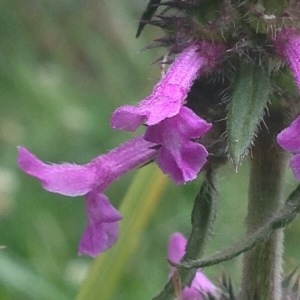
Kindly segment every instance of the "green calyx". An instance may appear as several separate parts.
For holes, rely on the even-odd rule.
[[[280,29],[287,27],[300,27],[300,5],[298,1],[276,0],[259,0],[255,1],[227,0],[220,1],[216,0],[177,0],[170,1],[150,0],[146,9],[141,18],[137,36],[139,36],[145,25],[148,24],[161,27],[165,34],[164,40],[171,41],[175,47],[178,43],[182,47],[194,40],[207,40],[222,41],[234,45],[239,43],[241,39],[248,39],[258,34],[263,34],[265,41],[272,39]],[[170,46],[170,44],[162,46]]]

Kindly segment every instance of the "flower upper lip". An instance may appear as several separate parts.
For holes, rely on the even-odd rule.
[[[150,126],[157,124],[163,120],[174,116],[179,113],[180,109],[184,104],[184,102],[193,83],[203,69],[213,63],[219,57],[215,54],[215,59],[207,59],[208,55],[213,56],[213,52],[220,52],[217,46],[214,49],[212,45],[210,45],[211,51],[204,54],[200,47],[209,48],[207,41],[202,43],[196,43],[188,47],[178,56],[165,75],[157,84],[154,88],[152,94],[140,102],[138,106],[125,105],[118,108],[111,117],[111,124],[114,129],[119,129],[133,131],[137,129],[137,127],[144,123]]]

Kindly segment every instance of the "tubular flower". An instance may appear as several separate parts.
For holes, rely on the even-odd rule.
[[[276,37],[275,42],[275,46],[278,53],[288,62],[291,69],[293,73],[296,83],[298,87],[298,90],[300,90],[300,65],[299,61],[300,53],[300,35],[296,28],[287,28],[289,29],[282,30]]]
[[[220,292],[218,288],[199,270],[198,270],[195,275],[194,279],[189,287],[185,287],[182,292],[182,300],[202,300],[207,299],[211,296],[217,298]],[[172,262],[179,263],[185,254],[186,250],[187,240],[182,234],[177,232],[172,235],[169,242],[168,253],[168,259]],[[174,271],[173,267],[169,275],[172,276]]]
[[[218,44],[211,44],[207,42],[199,42],[188,47],[181,53],[170,67],[166,74],[157,84],[154,88],[152,94],[140,102],[139,106],[126,105],[118,108],[113,114],[111,122],[113,128],[129,131],[135,131],[142,123],[151,126],[157,124],[163,120],[177,115],[182,107],[190,89],[193,83],[203,70],[214,65],[220,57],[224,50],[222,46]]]
[[[208,68],[214,66],[224,52],[223,45],[210,43],[203,41],[192,45],[188,47],[181,53],[170,67],[166,74],[154,88],[153,93],[148,97],[141,101],[137,107],[129,105],[122,106],[115,111],[112,117],[111,123],[113,128],[134,131],[142,124],[148,125],[145,135],[145,139],[161,146],[158,153],[157,163],[164,172],[170,175],[177,184],[185,183],[196,178],[199,172],[205,164],[208,154],[204,146],[194,140],[200,138],[210,129],[211,125],[199,117],[191,110],[183,105],[192,85],[201,72],[205,71]]]
[[[290,152],[294,153],[294,155],[291,160],[290,165],[297,180],[300,181],[300,116],[298,116],[291,124],[290,126],[286,128],[277,135],[277,141],[280,146],[284,149]]]
[[[86,208],[88,221],[86,229],[82,237],[79,247],[79,254],[86,254],[92,256],[96,256],[108,249],[117,241],[119,229],[118,222],[123,218],[120,214],[111,204],[103,192],[111,183],[119,178],[125,173],[146,163],[154,159],[158,151],[153,148],[154,144],[143,139],[143,137],[137,137],[118,147],[109,152],[94,159],[90,162],[84,165],[79,165],[67,163],[57,164],[46,164],[39,159],[24,147],[19,147],[19,151],[18,162],[21,169],[26,173],[40,180],[44,189],[51,192],[73,197],[84,195],[86,196]]]

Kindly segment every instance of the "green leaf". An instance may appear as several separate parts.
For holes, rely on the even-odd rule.
[[[269,77],[267,71],[261,66],[243,62],[241,60],[239,70],[237,71],[232,98],[229,105],[227,124],[228,145],[229,155],[236,167],[237,167],[244,155],[247,154],[249,148],[253,142],[258,126],[262,118],[266,105],[269,100]]]

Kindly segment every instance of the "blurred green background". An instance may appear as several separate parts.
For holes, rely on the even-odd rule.
[[[6,246],[0,250],[0,299],[74,299],[77,294],[94,259],[77,255],[77,246],[86,223],[83,197],[69,198],[43,191],[38,181],[22,173],[16,166],[17,146],[24,145],[44,160],[54,162],[70,161],[83,164],[101,153],[107,151],[133,135],[112,130],[109,123],[111,114],[117,106],[127,103],[136,103],[148,94],[160,75],[159,66],[152,63],[165,52],[161,49],[142,51],[153,39],[162,36],[156,28],[147,28],[140,39],[134,38],[140,15],[147,4],[147,0],[108,1],[96,0],[12,0],[5,0],[0,3],[0,161],[0,245]],[[176,186],[170,181],[146,229],[138,239],[138,246],[133,255],[123,262],[124,270],[116,284],[110,297],[103,299],[150,299],[164,286],[168,271],[166,252],[169,235],[178,230],[188,235],[190,228],[190,213],[194,197],[200,186],[200,180],[184,186]],[[248,170],[246,162],[237,175],[231,166],[225,167],[219,173],[220,193],[219,211],[214,234],[206,252],[208,256],[242,236],[246,211],[247,179]],[[300,263],[300,218],[286,229],[285,271],[291,270]],[[239,283],[241,259],[237,258],[231,262],[204,270],[215,282],[222,270],[228,271],[236,283]],[[106,193],[117,208],[120,204],[134,175],[133,171],[111,187]],[[289,174],[286,193],[292,190],[296,184]],[[100,280],[104,281],[113,274],[105,272]]]

